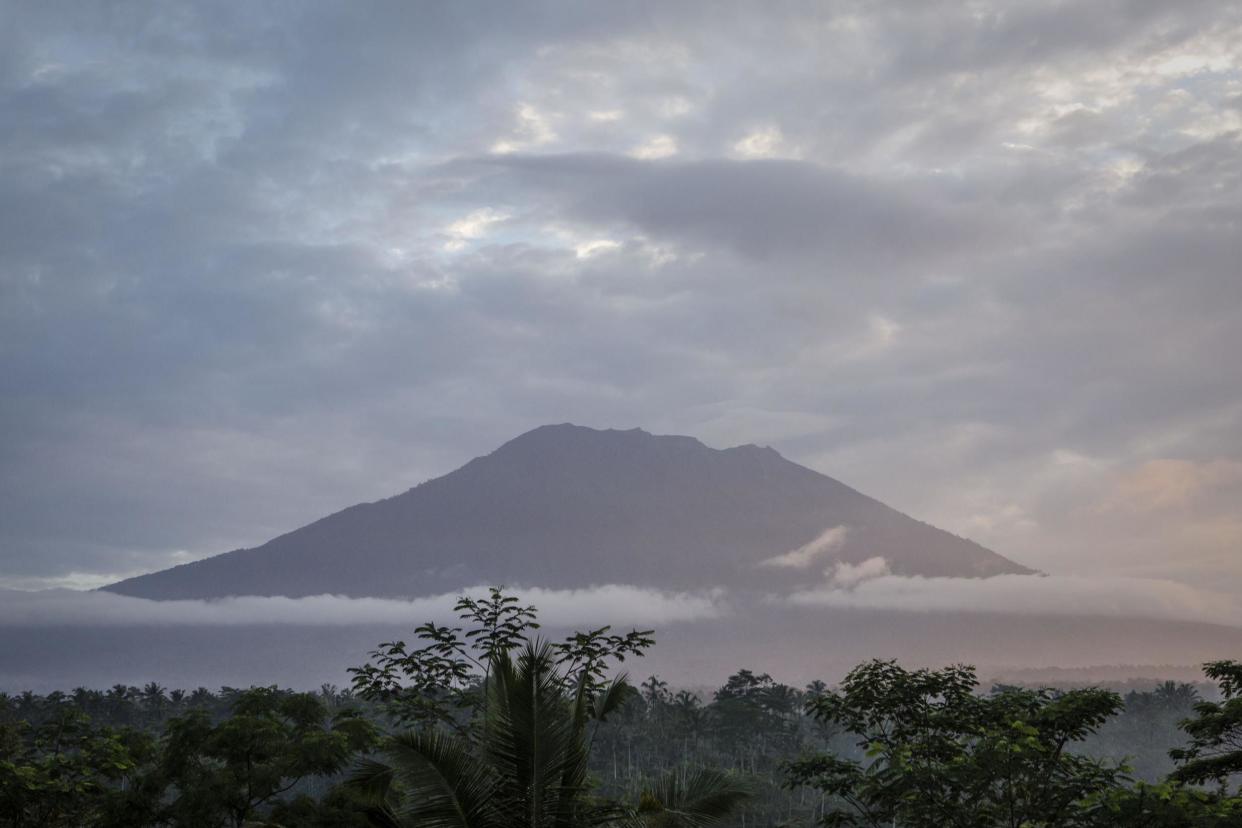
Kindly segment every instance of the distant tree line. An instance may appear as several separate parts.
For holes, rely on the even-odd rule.
[[[617,670],[653,646],[651,631],[587,630],[557,642],[540,639],[536,609],[495,588],[485,596],[459,600],[457,625],[418,627],[413,640],[382,643],[353,674],[353,688],[300,693],[270,687],[170,690],[155,684],[67,693],[0,695],[0,826],[189,826],[211,828],[250,826],[454,826],[458,828],[746,826],[864,826],[882,828],[1225,828],[1242,824],[1242,663],[1223,661],[1204,665],[1216,691],[1204,699],[1193,685],[1172,683],[1123,695],[1097,688],[1063,690],[1000,686],[984,691],[970,666],[910,671],[891,661],[865,662],[833,688],[820,681],[798,689],[742,669],[711,694],[672,689],[655,675],[634,686]]]

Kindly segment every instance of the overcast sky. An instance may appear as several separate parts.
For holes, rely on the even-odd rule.
[[[0,3],[0,587],[89,586],[264,540],[344,506],[400,492],[541,423],[566,422],[695,435],[711,446],[762,443],[921,518],[1048,572],[1242,585],[1242,9],[1236,2],[654,3]]]

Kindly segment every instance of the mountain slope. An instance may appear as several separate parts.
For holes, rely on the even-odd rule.
[[[450,473],[392,498],[351,507],[263,544],[112,584],[107,591],[155,599],[206,598],[245,594],[297,596],[330,593],[358,596],[408,596],[432,594],[486,582],[565,588],[613,582],[683,589],[718,586],[770,588],[817,582],[832,561],[858,562],[881,555],[895,573],[935,576],[986,576],[1030,571],[974,543],[915,520],[828,477],[784,459],[772,449],[746,446],[716,451],[689,437],[654,436],[640,430],[600,431],[566,424],[537,428]],[[784,555],[783,566],[762,563]]]

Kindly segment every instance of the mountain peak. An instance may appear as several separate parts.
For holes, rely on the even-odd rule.
[[[566,423],[542,425],[523,433],[502,445],[493,454],[515,447],[544,449],[550,447],[562,446],[573,447],[594,445],[599,446],[624,446],[633,448],[643,445],[666,448],[676,445],[709,449],[694,437],[671,435],[655,435],[641,428],[618,429],[612,428],[601,429],[564,422]]]

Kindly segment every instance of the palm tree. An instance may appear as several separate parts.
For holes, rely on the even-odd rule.
[[[687,690],[681,690],[673,698],[671,705],[674,723],[673,736],[680,736],[682,743],[683,754],[691,754],[692,747],[696,751],[706,718],[699,696]]]
[[[188,701],[188,706],[203,708],[207,707],[216,701],[216,697],[208,688],[200,686],[191,692]]]
[[[572,685],[555,668],[555,653],[547,643],[526,643],[515,662],[505,653],[496,654],[487,679],[486,702],[473,739],[439,730],[410,731],[390,737],[383,749],[387,762],[364,761],[348,785],[372,806],[372,822],[387,828],[574,828],[615,824],[626,812],[612,804],[591,802],[587,795],[588,722],[604,717],[622,702],[630,689],[622,677],[593,692],[585,673]]]
[[[642,654],[654,641],[649,630],[612,635],[608,626],[575,634],[555,645],[528,636],[537,627],[535,610],[494,586],[486,599],[461,598],[455,608],[469,629],[423,625],[416,630],[425,645],[409,652],[402,641],[383,644],[371,654],[379,663],[353,669],[355,688],[363,698],[394,702],[403,721],[422,721],[422,727],[387,738],[381,748],[385,761],[364,760],[346,784],[368,807],[372,823],[385,828],[589,828],[606,825],[629,828],[657,825],[646,818],[667,808],[648,814],[591,796],[587,764],[599,723],[638,693],[622,676],[606,682],[607,664]],[[405,687],[390,680],[397,672],[415,679]],[[670,801],[653,795],[652,803]]]
[[[106,700],[110,719],[113,723],[127,725],[132,723],[132,710],[130,704],[132,698],[131,693],[132,688],[122,684],[116,684],[106,692]]]
[[[156,728],[162,723],[168,702],[166,694],[167,689],[153,681],[145,685],[138,694],[142,708],[142,718],[148,728]]]
[[[41,699],[32,691],[22,691],[16,698],[14,707],[18,719],[29,721],[35,720],[35,715],[41,705]]]
[[[655,675],[651,675],[648,680],[641,685],[643,698],[653,710],[670,701],[671,697],[667,682],[660,679]]]
[[[514,662],[506,652],[494,656],[486,684],[485,706],[471,738],[437,729],[413,730],[390,737],[382,749],[387,761],[364,761],[346,785],[369,805],[372,824],[386,828],[589,828],[596,825],[623,828],[698,828],[713,825],[747,795],[744,788],[722,773],[703,771],[664,780],[648,791],[637,809],[591,798],[588,791],[587,762],[590,750],[589,724],[603,720],[635,692],[622,676],[601,686],[594,685],[588,671],[569,679],[556,669],[556,654],[546,642],[527,642]]]

